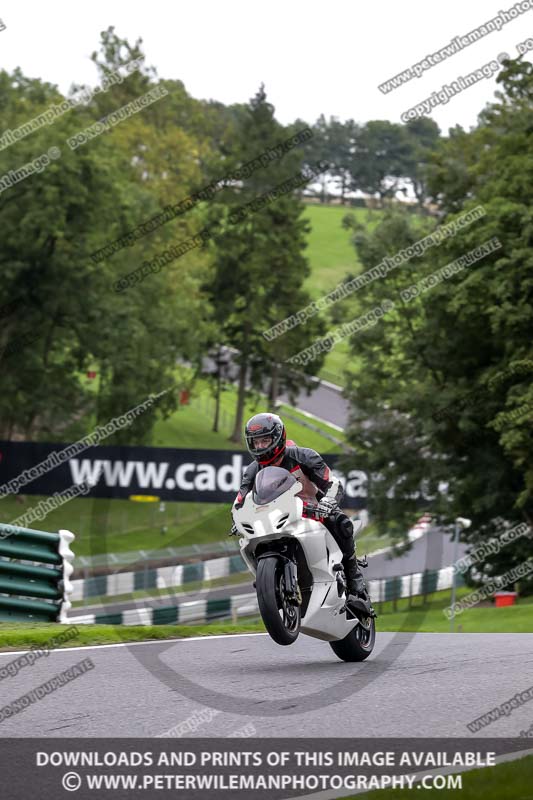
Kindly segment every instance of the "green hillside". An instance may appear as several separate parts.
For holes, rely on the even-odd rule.
[[[308,278],[306,285],[312,296],[316,298],[329,293],[349,274],[360,274],[361,266],[351,240],[352,232],[342,227],[342,220],[347,213],[354,214],[358,222],[370,228],[376,227],[382,212],[358,208],[308,204],[305,215],[311,224],[306,255],[309,260],[312,272]],[[357,361],[349,355],[348,341],[338,343],[327,356],[324,366],[319,373],[320,377],[338,384],[343,384],[343,370],[348,366],[357,368]]]
[[[361,265],[354,247],[351,242],[352,232],[342,227],[342,220],[348,214],[353,215],[359,223],[371,230],[377,225],[383,212],[360,208],[312,204],[308,204],[304,217],[308,219],[312,226],[308,238],[308,248],[305,253],[309,260],[312,272],[307,281],[307,287],[314,297],[329,293],[348,273],[357,274],[361,271]]]
[[[232,433],[237,395],[235,386],[227,385],[221,395],[221,408],[218,434],[212,431],[215,407],[215,401],[206,381],[201,380],[196,383],[189,405],[183,406],[166,420],[160,420],[155,424],[152,441],[152,446],[228,449],[243,449],[243,444],[236,444],[229,441],[228,436]],[[291,419],[286,419],[287,437],[324,453],[339,453],[342,449],[328,438]],[[248,399],[245,408],[245,419],[265,409],[265,400],[261,397]],[[344,438],[341,433],[323,423],[314,423],[326,433],[338,439]]]

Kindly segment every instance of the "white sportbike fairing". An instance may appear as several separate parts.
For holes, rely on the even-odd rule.
[[[258,473],[253,491],[248,492],[241,508],[232,510],[235,526],[240,535],[241,554],[250,570],[256,577],[256,587],[260,612],[268,632],[277,643],[287,645],[295,641],[300,631],[310,636],[330,642],[333,651],[345,661],[363,661],[373,649],[375,637],[375,624],[372,618],[359,619],[350,611],[342,564],[342,553],[332,535],[319,520],[302,516],[304,503],[297,495],[303,487],[288,471],[278,467],[266,467]],[[313,513],[313,509],[308,506],[305,513]]]

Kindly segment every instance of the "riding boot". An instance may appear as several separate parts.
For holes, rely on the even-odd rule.
[[[362,573],[358,566],[355,554],[348,556],[343,556],[342,562],[343,564],[347,587],[350,594],[357,596],[365,593],[365,585]]]
[[[355,553],[350,556],[343,556],[343,563],[348,594],[353,596],[352,605],[357,607],[360,611],[368,616],[375,616],[375,612],[371,605],[369,596],[362,573],[358,566]]]

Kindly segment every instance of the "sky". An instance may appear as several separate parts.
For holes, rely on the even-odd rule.
[[[449,0],[445,3],[410,0],[409,4],[390,0],[369,2],[361,0],[223,0],[150,0],[93,0],[82,2],[27,0],[1,0],[0,17],[6,29],[0,31],[0,66],[10,72],[18,65],[26,75],[56,84],[65,94],[73,83],[96,86],[98,76],[89,56],[99,45],[100,32],[113,24],[118,35],[133,42],[141,36],[147,64],[155,66],[160,77],[183,80],[188,92],[197,98],[215,99],[224,103],[246,102],[263,82],[280,122],[287,124],[298,118],[313,123],[320,114],[363,122],[373,118],[400,122],[403,114],[455,80],[493,61],[495,71],[499,54],[518,57],[517,44],[527,41],[533,47],[533,0],[520,0],[531,7],[493,32],[387,94],[379,90],[378,85],[449,44],[454,37],[463,35],[516,5],[512,0]],[[431,109],[429,114],[445,133],[458,123],[467,129],[475,124],[478,112],[494,97],[496,75],[484,79]],[[524,56],[532,60],[533,48]]]

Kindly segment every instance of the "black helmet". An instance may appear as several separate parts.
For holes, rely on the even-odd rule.
[[[245,425],[245,436],[247,448],[254,459],[262,466],[269,464],[284,454],[286,446],[286,435],[285,426],[278,415],[267,413],[261,413],[254,415]],[[260,441],[266,439],[270,440],[267,442]]]

